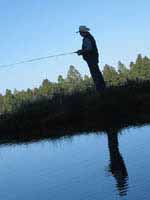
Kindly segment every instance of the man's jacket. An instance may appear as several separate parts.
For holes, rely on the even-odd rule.
[[[97,47],[96,42],[93,36],[89,33],[88,35],[83,38],[82,50],[86,50],[82,55],[84,60],[88,61],[90,60],[91,62],[91,60],[96,63],[100,62],[99,61],[99,56]]]

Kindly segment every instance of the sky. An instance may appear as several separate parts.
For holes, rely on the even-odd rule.
[[[7,64],[32,58],[62,53],[75,51],[81,48],[82,40],[79,34],[75,34],[80,25],[86,25],[91,28],[91,32],[96,39],[100,55],[100,69],[103,69],[104,64],[108,64],[116,67],[119,60],[128,65],[130,61],[135,61],[137,54],[141,53],[144,56],[149,56],[150,48],[150,14],[149,10],[150,6],[150,0],[145,0],[141,1],[137,0],[128,0],[124,1],[116,0],[77,0],[73,1],[69,0],[7,0],[0,0],[0,65]],[[56,81],[58,76],[60,75],[66,76],[68,70],[70,65],[74,65],[79,70],[82,75],[86,74],[89,75],[89,71],[87,65],[80,57],[75,54],[57,58],[52,58],[48,60],[44,60],[39,62],[29,63],[14,66],[6,68],[0,68],[0,93],[4,94],[6,89],[19,90],[30,88],[39,87],[43,79],[47,78],[51,81]]]

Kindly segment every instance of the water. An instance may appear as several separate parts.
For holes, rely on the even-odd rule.
[[[150,126],[146,126],[141,128],[132,128],[124,130],[121,134],[115,134],[115,129],[106,134],[99,133],[99,134],[92,133],[88,135],[84,134],[69,138],[65,138],[54,141],[42,141],[28,144],[8,145],[0,145],[0,199],[5,200],[67,200],[115,200],[119,199],[138,200],[149,200],[150,196],[150,159],[149,161],[150,155]]]

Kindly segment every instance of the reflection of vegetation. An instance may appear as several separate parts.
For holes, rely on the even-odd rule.
[[[118,136],[118,132],[117,128],[110,128],[112,129],[107,129],[108,143],[109,150],[110,156],[110,167],[109,165],[110,170],[109,170],[112,174],[116,180],[117,183],[116,186],[119,192],[120,196],[125,196],[127,194],[128,184],[128,174],[127,169],[125,165],[125,163],[121,154],[120,153],[119,149]]]
[[[149,122],[150,106],[150,59],[146,57],[142,58],[140,54],[135,63],[131,63],[129,70],[125,65],[120,62],[118,64],[118,71],[114,68],[106,65],[103,72],[108,88],[102,93],[98,94],[95,90],[92,80],[87,75],[83,78],[77,70],[71,65],[66,78],[59,76],[57,83],[52,83],[46,79],[39,88],[29,89],[26,91],[21,91],[19,92],[15,90],[13,94],[10,90],[7,90],[5,95],[0,97],[0,123],[1,137],[27,137],[27,130],[28,131],[34,131],[36,136],[41,130],[42,134],[38,134],[44,136],[43,131],[47,137],[46,130],[56,130],[57,134],[55,135],[63,135],[62,130],[79,130],[97,127],[99,130],[103,130],[107,127],[115,126],[119,124],[138,121],[143,122]],[[49,134],[49,136],[54,136],[54,134]],[[26,132],[24,134],[20,132]],[[30,134],[28,137],[32,137]]]

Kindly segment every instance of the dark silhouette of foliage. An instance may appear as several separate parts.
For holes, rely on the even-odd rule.
[[[51,82],[47,79],[44,80],[39,88],[30,89],[19,91],[15,90],[13,92],[7,88],[5,95],[0,95],[0,114],[16,112],[22,105],[26,103],[26,104],[37,101],[44,98],[52,98],[56,95],[65,95],[72,94],[76,92],[81,92],[89,90],[95,91],[95,88],[92,79],[86,75],[83,78],[80,73],[76,70],[74,66],[70,66],[68,71],[66,79],[60,74],[58,78],[58,82]],[[131,84],[134,80],[134,88],[136,83],[138,86],[143,84],[143,81],[147,81],[150,80],[150,59],[147,57],[143,57],[139,53],[135,62],[131,62],[128,69],[122,62],[118,61],[118,69],[112,66],[106,65],[104,66],[103,75],[105,79],[107,86],[111,87],[112,86],[122,86],[127,84]]]
[[[20,91],[14,90],[14,92],[7,89],[5,95],[0,95],[0,129],[2,133],[6,132],[10,133],[18,131],[18,132],[27,130],[52,129],[62,130],[66,126],[69,130],[73,127],[83,128],[85,124],[90,127],[92,127],[97,123],[100,129],[123,122],[134,119],[137,120],[142,119],[142,115],[148,122],[150,111],[150,58],[138,55],[136,61],[131,63],[128,69],[122,62],[118,62],[118,70],[111,66],[105,65],[103,73],[107,86],[103,92],[99,93],[96,92],[92,79],[86,75],[83,78],[80,73],[76,70],[74,66],[70,66],[66,79],[61,74],[58,78],[58,82],[51,82],[47,79],[44,80],[39,88],[30,89]]]

